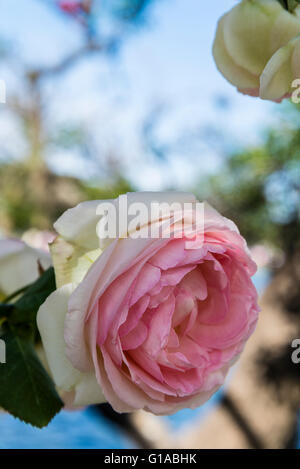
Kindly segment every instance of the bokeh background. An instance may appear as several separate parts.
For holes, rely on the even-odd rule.
[[[110,198],[131,190],[188,190],[207,200],[225,215],[234,220],[247,240],[259,267],[255,281],[260,294],[261,318],[256,332],[249,342],[242,359],[232,372],[224,388],[203,407],[195,411],[182,411],[171,417],[156,417],[144,412],[119,417],[106,405],[74,412],[64,411],[44,430],[36,430],[6,414],[0,414],[0,448],[300,448],[300,366],[291,362],[292,340],[300,337],[300,108],[288,102],[277,105],[240,95],[218,72],[213,61],[211,49],[217,21],[221,15],[235,4],[235,0],[66,0],[0,0],[0,79],[5,80],[7,90],[6,103],[0,104],[0,236],[24,236],[27,242],[36,243],[39,230],[51,230],[53,223],[62,212],[84,200]]]

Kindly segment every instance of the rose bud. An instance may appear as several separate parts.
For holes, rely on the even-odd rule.
[[[261,84],[261,77],[269,61],[278,50],[300,33],[300,26],[299,7],[292,13],[284,9],[277,0],[243,0],[223,16],[219,21],[213,48],[214,59],[219,70],[229,82],[236,86],[240,92],[253,96],[259,96],[264,99],[272,99]],[[276,101],[283,99],[286,94],[270,93]]]

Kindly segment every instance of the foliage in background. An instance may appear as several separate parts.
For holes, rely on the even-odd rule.
[[[122,176],[115,177],[106,181],[82,181],[78,179],[55,174],[46,167],[37,171],[33,170],[22,162],[13,164],[0,165],[0,231],[7,234],[12,233],[18,234],[33,227],[42,230],[53,230],[53,224],[64,211],[85,200],[114,198],[125,192],[133,191],[134,189]]]
[[[293,12],[296,7],[299,6],[300,2],[300,0],[277,0],[283,7],[291,12]]]
[[[208,180],[201,181],[199,198],[206,198],[226,216],[234,220],[249,243],[268,242],[274,246],[281,248],[288,256],[292,256],[299,246],[300,236],[300,108],[288,105],[279,126],[269,131],[264,144],[256,148],[247,148],[228,157],[220,170]]]
[[[37,0],[51,11],[69,18],[70,22],[77,23],[81,31],[81,45],[60,59],[59,63],[32,67],[22,62],[22,57],[17,56],[13,44],[8,43],[4,38],[0,38],[0,55],[5,66],[15,74],[16,64],[20,86],[9,94],[7,102],[0,110],[6,113],[8,119],[13,118],[22,145],[7,146],[4,140],[0,145],[0,234],[18,233],[33,227],[40,229],[49,229],[57,218],[68,208],[90,198],[109,198],[134,189],[126,181],[121,169],[120,155],[102,154],[89,131],[87,123],[78,122],[74,124],[53,122],[49,124],[49,99],[46,89],[49,82],[62,78],[77,63],[93,54],[97,54],[101,57],[117,53],[127,36],[133,33],[137,26],[145,23],[146,13],[154,0],[119,0],[99,2],[99,0]],[[76,155],[88,163],[94,161],[98,170],[91,183],[74,178],[59,176],[51,169],[51,156],[66,151],[71,153],[76,161]],[[19,147],[20,153],[14,154]]]

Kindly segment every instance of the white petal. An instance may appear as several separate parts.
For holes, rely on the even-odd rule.
[[[75,369],[67,358],[65,352],[64,329],[64,324],[68,306],[68,302],[72,289],[72,285],[66,285],[51,294],[40,308],[37,317],[37,324],[42,340],[48,363],[55,382],[58,387],[68,391],[70,390],[80,381],[82,373]]]
[[[259,77],[250,73],[249,71],[236,64],[233,59],[228,52],[225,45],[224,38],[224,25],[228,14],[222,17],[219,22],[213,47],[213,53],[214,57],[217,67],[227,80],[235,86],[240,89],[255,89],[259,87]]]
[[[291,64],[293,73],[293,79],[299,79],[300,77],[300,35],[298,35],[295,39],[293,57],[292,55],[292,60]],[[300,7],[298,7],[299,9],[299,14],[300,12]]]
[[[281,6],[277,1],[271,0],[252,0],[250,1],[243,1],[237,4],[230,12],[227,16],[224,26],[224,38],[227,51],[238,65],[255,75],[260,75],[273,51],[270,50],[270,39],[274,22],[283,10]]]
[[[51,262],[50,255],[42,251],[30,247],[20,240],[9,239],[7,240],[0,240],[0,289],[6,296],[21,288],[28,285],[36,280],[39,276],[39,262],[44,269],[50,268]]]
[[[116,208],[117,220],[119,215],[119,204],[120,198],[112,200],[96,200],[79,204],[78,206],[67,211],[60,217],[54,225],[55,229],[62,237],[76,245],[90,251],[99,248],[99,239],[96,230],[97,225],[100,220],[101,216],[97,214],[97,209],[100,203],[111,203]],[[169,203],[180,202],[180,203],[195,202],[196,200],[192,194],[176,192],[137,192],[126,194],[128,205],[135,203],[144,203],[148,209],[151,203],[155,201],[160,203],[165,202]]]
[[[74,405],[77,406],[84,406],[102,403],[106,402],[106,399],[96,379],[95,373],[83,374],[82,373],[82,377],[80,381],[76,386],[75,390],[75,394]]]
[[[58,219],[54,225],[54,227],[59,234],[67,240],[79,246],[90,250],[99,248],[99,241],[96,232],[96,226],[99,220],[99,216],[96,215],[96,211],[100,201],[95,200],[93,201],[84,202],[73,208],[68,210]]]
[[[290,42],[288,45],[278,50],[272,57],[267,64],[261,76],[260,83],[260,98],[268,100],[278,100],[280,99],[289,92],[293,79],[292,75],[291,60],[293,50],[293,46]]]

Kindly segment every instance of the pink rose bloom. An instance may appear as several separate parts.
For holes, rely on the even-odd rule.
[[[54,226],[59,234],[51,249],[57,280],[58,288],[47,300],[38,313],[38,324],[52,374],[57,385],[67,391],[74,391],[74,405],[85,405],[108,401],[118,413],[143,409],[160,415],[173,413],[183,408],[195,408],[207,401],[223,383],[229,369],[239,357],[247,340],[255,328],[258,316],[257,295],[251,279],[257,268],[251,259],[245,242],[235,225],[205,203],[204,234],[196,231],[192,234],[193,249],[183,233],[181,238],[172,239],[148,239],[118,238],[100,242],[95,229],[100,217],[96,213],[100,201],[91,201],[80,205],[64,214]],[[189,203],[195,208],[197,201],[193,195],[180,193],[137,193],[128,195],[129,202],[142,202],[149,206],[151,201]],[[152,218],[149,224],[162,223],[161,218]]]

